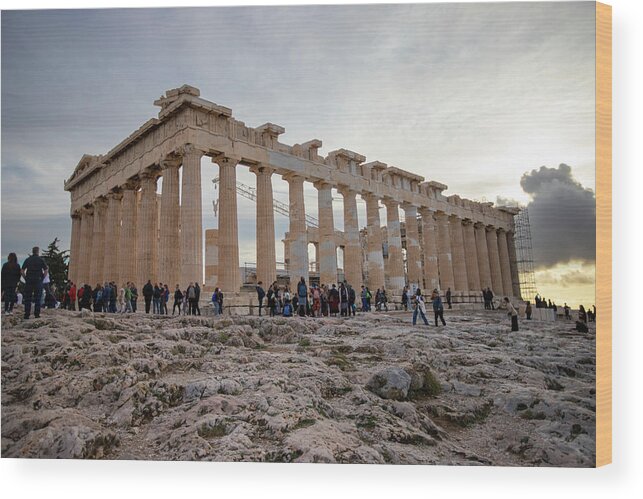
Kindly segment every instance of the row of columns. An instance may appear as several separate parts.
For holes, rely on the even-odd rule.
[[[121,282],[132,281],[143,284],[149,279],[175,285],[202,281],[203,243],[201,180],[200,162],[204,152],[188,144],[177,155],[162,161],[158,167],[145,172],[73,216],[70,272],[74,281],[93,284],[107,280]],[[395,295],[407,284],[478,295],[481,288],[491,287],[496,294],[519,294],[513,234],[441,212],[400,203],[392,198],[385,198],[388,245],[389,286]],[[226,292],[237,292],[240,287],[236,176],[239,158],[217,156],[211,160],[219,165],[219,286]],[[275,169],[260,164],[250,167],[256,177],[256,212],[257,280],[271,284],[276,278],[276,265],[272,178]],[[293,285],[302,277],[308,281],[308,241],[303,186],[305,177],[287,173],[284,178],[289,184],[290,221],[287,252],[289,261],[288,271]],[[337,261],[331,183],[317,181],[319,221],[319,269],[321,283],[331,284],[337,281]],[[344,199],[344,270],[347,281],[355,286],[362,284],[362,260],[356,197],[358,193],[347,186],[337,186]],[[379,198],[372,193],[364,193],[367,217],[366,284],[372,289],[385,286],[385,279]],[[405,273],[399,207],[405,212],[406,268]],[[163,175],[163,185],[159,203],[157,199],[157,179]],[[422,225],[422,245],[420,239],[418,214]],[[183,173],[179,183],[179,167]]]

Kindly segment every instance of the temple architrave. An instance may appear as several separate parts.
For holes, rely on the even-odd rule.
[[[479,302],[481,288],[491,287],[495,295],[521,297],[514,241],[514,216],[519,210],[443,195],[448,186],[378,161],[367,162],[364,156],[346,149],[332,151],[324,158],[317,153],[323,143],[316,139],[300,144],[288,145],[278,141],[286,129],[270,122],[253,129],[232,117],[232,110],[201,98],[197,88],[186,85],[170,90],[153,103],[161,108],[157,118],[152,118],[104,155],[84,155],[63,187],[70,192],[72,225],[69,274],[72,282],[92,284],[109,280],[121,284],[131,280],[140,287],[148,281],[178,284],[184,289],[191,282],[204,283],[201,159],[206,156],[219,167],[219,228],[208,237],[208,247],[215,249],[214,262],[205,261],[205,280],[233,295],[241,290],[237,208],[237,168],[248,167],[256,176],[256,228],[257,248],[256,279],[268,283],[275,281],[276,269],[272,177],[279,174],[289,185],[289,228],[285,238],[286,271],[292,283],[309,276],[308,245],[312,237],[316,242],[316,269],[321,283],[336,283],[339,274],[357,289],[364,283],[373,291],[385,285],[390,295],[399,295],[404,285],[451,290],[456,302]],[[312,183],[318,191],[318,226],[311,231],[307,224],[303,190],[306,182]],[[344,228],[340,231],[333,220],[332,188],[343,197]],[[367,227],[360,229],[356,199],[366,201]],[[343,249],[344,267],[338,275],[337,248]],[[162,192],[157,196],[157,180],[162,177]]]

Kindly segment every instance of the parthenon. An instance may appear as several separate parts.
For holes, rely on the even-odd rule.
[[[395,296],[406,285],[451,291],[460,302],[476,302],[482,288],[490,287],[496,295],[521,296],[514,244],[514,220],[517,209],[443,195],[448,186],[378,161],[367,162],[364,155],[345,149],[332,150],[324,157],[317,154],[323,143],[316,139],[291,146],[278,141],[285,128],[268,122],[254,129],[232,117],[232,110],[201,98],[199,89],[187,85],[170,90],[153,103],[161,108],[157,118],[152,118],[104,155],[84,155],[63,188],[71,193],[71,219],[70,279],[77,283],[158,281],[184,287],[190,282],[203,283],[204,260],[203,247],[201,158],[206,155],[219,167],[219,187],[216,286],[233,295],[241,290],[236,184],[237,168],[244,166],[256,175],[256,203],[257,279],[269,284],[276,280],[276,267],[272,175],[281,175],[289,184],[289,230],[285,236],[287,273],[291,283],[309,277],[308,236],[304,198],[304,182],[311,182],[318,191],[319,282],[329,284],[338,282],[337,247],[343,247],[345,279],[356,288],[364,284],[373,290],[384,286]],[[363,263],[357,205],[357,195],[366,202],[367,257]],[[333,219],[332,188],[343,196],[344,228],[339,232]],[[405,249],[402,243],[400,209],[404,212]],[[380,205],[386,208],[385,230],[381,229]],[[162,177],[161,195],[157,196],[157,180]],[[383,231],[387,236],[384,250]]]

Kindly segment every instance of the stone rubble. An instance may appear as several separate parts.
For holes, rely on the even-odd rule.
[[[40,319],[25,321],[19,316],[2,316],[2,457],[358,463],[502,465],[513,466],[593,466],[595,462],[595,332],[575,333],[570,322],[521,321],[521,331],[511,334],[506,315],[496,311],[449,311],[447,327],[411,326],[409,313],[361,314],[354,318],[167,317],[138,314],[122,316],[47,310]]]

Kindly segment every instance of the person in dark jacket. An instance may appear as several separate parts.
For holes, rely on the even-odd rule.
[[[142,291],[145,303],[145,314],[149,314],[153,295],[154,293],[154,289],[151,283],[151,280],[148,280],[144,286]]]
[[[259,316],[263,315],[261,313],[263,304],[263,300],[266,294],[265,291],[262,286],[262,281],[258,281],[256,288],[258,301],[258,314]]]
[[[435,326],[438,327],[438,319],[441,319],[442,325],[446,325],[443,315],[444,307],[438,290],[434,289],[431,296],[431,299],[434,312]]]
[[[48,273],[48,268],[45,262],[39,255],[39,247],[32,248],[32,255],[27,258],[23,263],[22,268],[22,274],[25,280],[24,304],[25,302],[24,318],[29,320],[31,311],[31,303],[34,302],[34,318],[40,318],[40,312],[42,289],[42,283],[44,276]]]
[[[14,305],[16,301],[16,289],[21,277],[21,271],[18,263],[16,254],[12,252],[8,256],[8,260],[2,267],[1,275],[2,291],[5,303],[4,308],[5,314],[12,314]]]
[[[182,314],[181,313],[181,308],[183,300],[183,294],[180,289],[179,285],[177,283],[176,288],[174,294],[173,315],[175,314],[175,311],[178,307],[178,315]]]
[[[446,301],[449,309],[452,309],[452,305],[451,298],[452,294],[451,293],[450,287],[449,287],[446,292]]]
[[[201,315],[199,304],[201,289],[198,283],[199,282],[195,282],[195,301],[194,306],[195,304],[196,315]]]

